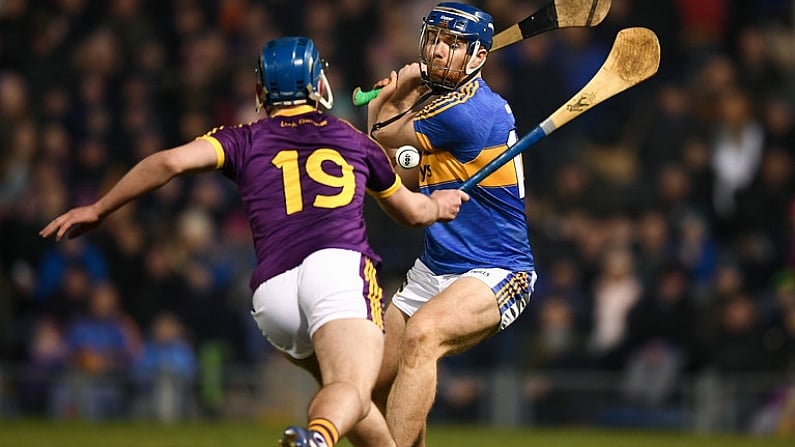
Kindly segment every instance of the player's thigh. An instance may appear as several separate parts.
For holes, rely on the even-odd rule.
[[[298,266],[264,282],[255,290],[252,302],[252,314],[260,329],[272,345],[293,359],[306,359],[314,353],[312,335],[328,321],[351,318],[367,320],[376,325],[380,331],[383,326],[383,292],[378,282],[376,268],[370,259],[358,252],[336,249],[324,249],[311,254]]]
[[[364,384],[371,390],[381,364],[384,340],[383,329],[383,292],[378,282],[376,268],[370,259],[358,252],[336,249],[326,249],[314,253],[305,259],[299,287],[299,301],[302,312],[307,318],[308,326],[325,383],[339,380],[354,381],[357,385]]]
[[[375,383],[381,364],[384,337],[382,331],[378,327],[368,320],[360,319],[340,319],[329,321],[318,329],[313,336],[315,351],[320,367],[324,384],[341,381],[350,382],[369,395]]]
[[[383,290],[378,281],[376,265],[366,256],[358,252],[340,249],[324,249],[313,253],[304,260],[299,281],[298,299],[302,314],[306,316],[310,337],[325,324],[333,320],[348,319],[365,319],[377,326],[379,330],[383,330],[384,306]]]
[[[418,341],[441,350],[440,355],[455,353],[469,348],[498,331],[501,317],[494,293],[489,286],[476,278],[463,276],[455,280],[421,307],[409,320],[406,326],[405,339]]]

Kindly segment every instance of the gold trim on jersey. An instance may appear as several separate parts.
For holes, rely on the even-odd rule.
[[[423,162],[421,168],[419,186],[426,186],[442,184],[457,181],[463,182],[488,163],[506,150],[508,145],[502,145],[483,149],[476,158],[466,163],[457,160],[450,152],[440,150],[431,152],[422,157]],[[488,187],[499,187],[514,186],[518,184],[516,168],[513,163],[507,163],[479,183],[479,186]]]
[[[366,191],[372,196],[378,198],[385,198],[389,197],[395,193],[400,187],[402,183],[400,177],[395,173],[395,182],[388,188],[382,191],[376,191],[368,188]]]
[[[216,165],[214,169],[218,169],[222,168],[225,162],[225,154],[223,148],[221,144],[217,139],[213,137],[208,135],[198,137],[198,139],[202,139],[208,141],[212,145],[215,150],[217,157]]]
[[[295,116],[315,111],[317,109],[313,106],[309,105],[302,105],[298,106],[284,108],[280,108],[274,111],[269,115],[270,117],[285,116]]]
[[[456,90],[440,97],[424,107],[416,116],[414,120],[420,120],[430,118],[441,113],[454,106],[465,102],[474,96],[481,85],[475,79]]]
[[[430,140],[424,134],[419,132],[415,132],[415,134],[420,143],[421,147],[423,150],[423,152],[429,153],[434,152],[434,149],[430,142]]]

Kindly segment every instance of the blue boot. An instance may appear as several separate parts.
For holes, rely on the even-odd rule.
[[[317,447],[317,445],[314,441],[310,432],[305,428],[297,426],[290,426],[284,430],[282,437],[279,441],[278,447]]]

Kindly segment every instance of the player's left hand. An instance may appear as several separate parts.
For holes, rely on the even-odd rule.
[[[396,88],[403,94],[405,94],[418,88],[423,85],[419,63],[412,63],[404,66],[397,72],[397,82],[398,84]]]
[[[56,241],[60,241],[64,235],[68,235],[69,240],[75,238],[89,231],[97,226],[101,223],[102,219],[93,206],[89,205],[72,209],[54,219],[39,232],[40,237],[46,238],[54,234]]]
[[[384,78],[378,81],[374,84],[374,88],[380,88],[377,97],[368,103],[368,110],[373,108],[376,110],[380,110],[384,103],[391,99],[396,90],[397,72],[393,70],[388,78]]]
[[[381,78],[383,79],[379,80],[373,84],[373,89],[382,88],[390,84],[397,75],[396,71],[392,71],[389,77]]]

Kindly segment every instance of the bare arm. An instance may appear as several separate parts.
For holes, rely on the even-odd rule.
[[[400,189],[389,197],[377,199],[380,205],[391,218],[400,224],[414,227],[421,226],[428,226],[438,221],[445,222],[454,219],[458,214],[462,202],[469,200],[469,196],[464,192],[456,189],[438,190],[427,196],[421,193],[413,192],[401,185]]]
[[[378,82],[376,86],[382,88],[377,97],[368,104],[368,129],[372,129],[374,124],[384,122],[408,110],[429,90],[423,85],[420,75],[419,65],[415,63],[403,67],[399,73],[392,72],[389,78]],[[410,110],[400,118],[376,131],[373,136],[386,147],[395,148],[407,144],[420,148],[420,143],[414,131],[413,120],[416,114],[416,110]]]
[[[205,139],[198,139],[184,145],[171,149],[157,152],[143,159],[132,168],[104,195],[93,204],[72,209],[54,219],[39,232],[40,236],[45,238],[55,234],[58,242],[68,233],[69,238],[74,238],[92,229],[101,223],[104,218],[125,204],[148,192],[158,188],[178,175],[209,170],[216,167],[218,156],[213,146]]]

